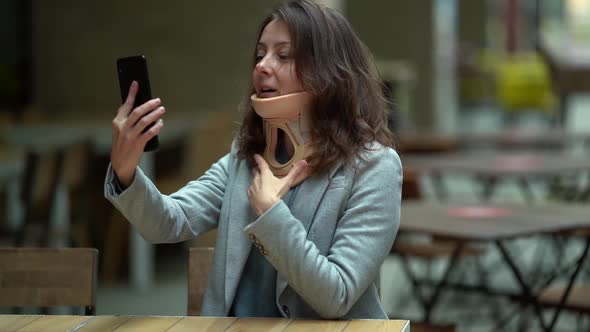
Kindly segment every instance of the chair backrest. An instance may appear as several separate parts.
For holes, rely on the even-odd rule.
[[[414,332],[455,332],[457,328],[453,325],[438,325],[422,322],[416,322],[412,321],[411,324],[411,331]]]
[[[69,229],[65,230],[61,229],[55,234],[51,240],[69,247],[76,247],[91,246],[92,240],[91,222],[95,216],[95,210],[93,204],[93,197],[96,188],[89,184],[91,180],[91,172],[97,171],[97,167],[93,162],[94,152],[92,143],[88,140],[75,141],[65,147],[62,171],[62,182],[67,192],[69,203]]]
[[[198,316],[201,312],[203,297],[208,281],[208,277],[212,262],[214,253],[214,248],[208,247],[197,247],[189,249],[188,274],[188,296],[187,315],[192,316]]]
[[[39,224],[41,227],[40,235],[37,234],[34,245],[39,246],[48,246],[49,225],[48,221],[51,213],[51,207],[56,195],[62,172],[63,160],[63,151],[60,149],[54,149],[38,150],[32,149],[27,152],[24,168],[24,172],[22,180],[20,198],[24,209],[23,224],[19,226],[13,241],[13,245],[21,247],[25,246],[32,224]]]
[[[42,307],[61,306],[84,307],[87,315],[95,315],[98,252],[96,248],[0,248],[0,306],[11,307]]]
[[[92,141],[88,140],[81,140],[79,141],[75,141],[65,146],[63,150],[63,181],[66,187],[70,190],[78,190],[82,187],[88,187],[88,177],[92,164],[91,159],[93,151]]]
[[[415,200],[423,198],[423,194],[422,189],[420,183],[420,174],[417,170],[410,168],[404,168],[403,171],[402,194],[402,200]]]

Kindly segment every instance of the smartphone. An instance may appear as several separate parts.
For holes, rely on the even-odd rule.
[[[139,85],[133,108],[135,108],[152,99],[151,89],[149,79],[146,57],[142,54],[137,56],[131,56],[117,59],[117,67],[120,91],[122,103],[124,103],[128,95],[132,81],[137,81]],[[158,135],[148,141],[143,150],[147,152],[157,150],[159,145]],[[155,124],[155,122],[146,127],[145,132]]]

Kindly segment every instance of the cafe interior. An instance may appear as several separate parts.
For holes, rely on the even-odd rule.
[[[386,94],[392,102],[389,124],[396,136],[396,148],[403,166],[401,221],[394,245],[380,272],[380,298],[393,325],[381,325],[387,331],[590,331],[590,118],[583,113],[590,108],[590,0],[316,0],[342,13],[371,51]],[[238,107],[249,84],[252,52],[259,22],[278,0],[176,1],[53,1],[7,0],[0,2],[0,237],[0,331],[100,330],[99,325],[151,331],[189,330],[189,317],[198,316],[216,235],[214,230],[184,243],[152,244],[143,239],[104,197],[104,180],[110,157],[113,119],[121,103],[116,59],[143,54],[148,62],[152,95],[163,99],[167,110],[157,152],[145,152],[139,165],[164,194],[172,193],[202,174],[228,151],[241,119]],[[220,330],[282,331],[296,323],[281,320],[263,325],[231,318],[214,322]],[[369,331],[376,326],[347,321],[321,325],[300,325],[299,330]]]

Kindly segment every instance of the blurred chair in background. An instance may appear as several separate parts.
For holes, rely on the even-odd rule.
[[[23,166],[25,162],[26,150],[24,149],[0,142],[0,247],[13,245],[14,234],[22,217],[22,210],[20,206],[20,189],[23,170]]]
[[[590,285],[586,284],[584,285],[574,286],[571,290],[566,302],[563,305],[563,309],[577,313],[579,317],[580,322],[584,316],[590,317]],[[541,294],[540,301],[540,305],[547,307],[559,307],[561,298],[565,291],[565,287],[552,287],[547,289]]]
[[[539,298],[540,305],[550,308],[560,308],[579,314],[579,322],[581,322],[584,316],[590,319],[590,278],[590,265],[587,260],[580,265],[581,273],[577,278],[575,283],[569,291],[568,296],[564,303],[560,303],[567,289],[564,285],[552,285],[544,288]],[[588,240],[590,237],[590,230],[577,231],[572,234],[568,234],[567,241],[578,240]],[[580,328],[577,330],[584,330]]]
[[[411,321],[411,332],[455,332],[457,328],[453,325],[434,325],[426,323],[420,322]]]
[[[21,188],[21,200],[24,211],[23,223],[15,232],[13,236],[13,246],[20,246],[31,245],[38,246],[48,246],[49,242],[51,211],[53,203],[55,200],[59,183],[61,179],[64,159],[64,151],[61,149],[30,149],[27,153],[25,162]]]
[[[208,247],[204,247],[200,248],[190,248],[189,251],[188,274],[188,297],[187,316],[198,316],[201,312],[204,293],[207,286],[209,273],[214,255],[214,248]]]
[[[91,245],[87,235],[88,231],[89,217],[92,212],[88,198],[87,178],[90,171],[91,143],[85,140],[80,142],[74,141],[70,143],[46,147],[30,147],[26,157],[21,192],[21,199],[24,210],[23,224],[15,231],[13,245],[18,246],[32,245],[39,246],[70,246]],[[63,219],[53,225],[51,221],[54,217]],[[60,190],[63,196],[59,202],[57,197]]]
[[[93,206],[92,195],[93,188],[89,185],[90,177],[93,172],[100,172],[92,162],[93,154],[93,146],[91,140],[81,140],[83,141],[73,143],[65,147],[64,152],[64,159],[62,171],[63,175],[63,184],[68,196],[69,220],[68,231],[55,234],[63,240],[67,245],[77,247],[94,247],[94,242],[91,235],[93,232],[92,217],[95,211],[96,206]]]
[[[498,56],[486,50],[477,50],[463,43],[459,49],[457,69],[458,95],[460,104],[467,106],[495,103],[495,80],[494,71],[499,60]]]
[[[539,44],[537,48],[539,52],[549,66],[554,89],[559,99],[559,118],[561,126],[566,127],[568,116],[568,111],[571,101],[571,97],[578,93],[587,94],[590,90],[590,81],[588,78],[590,74],[590,58],[587,44],[573,42],[571,36],[564,35],[553,38],[546,37]]]
[[[9,307],[39,307],[44,308],[58,306],[84,307],[86,315],[94,315],[96,311],[96,295],[98,250],[89,248],[67,248],[59,249],[37,248],[0,248],[0,295],[0,306]]]
[[[419,199],[423,198],[421,186],[420,181],[420,173],[414,169],[408,168],[404,168],[403,171],[402,196],[402,200],[415,199]]]

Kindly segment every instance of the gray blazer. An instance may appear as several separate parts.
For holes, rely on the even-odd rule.
[[[235,148],[217,162],[202,176],[171,195],[162,195],[138,167],[134,183],[118,195],[113,171],[109,165],[105,182],[105,197],[130,221],[146,240],[156,243],[178,242],[191,239],[213,228],[217,228],[216,248],[202,307],[202,316],[228,316],[242,272],[253,243],[277,270],[276,295],[277,307],[284,317],[299,318],[387,319],[378,295],[380,267],[390,251],[400,223],[402,171],[400,159],[394,150],[374,143],[370,152],[355,162],[356,167],[339,165],[323,176],[313,176],[302,182],[290,210],[282,200],[257,219],[251,208],[246,191],[251,184],[252,175],[246,161],[237,158]]]

